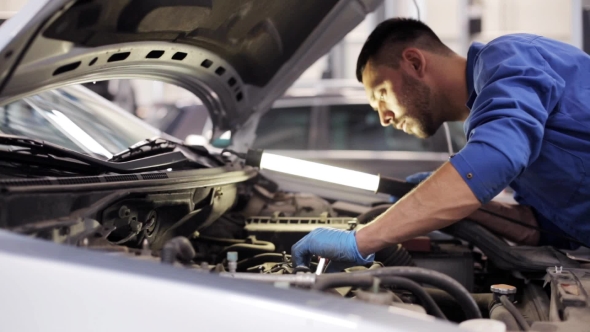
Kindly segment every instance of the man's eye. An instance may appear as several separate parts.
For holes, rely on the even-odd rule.
[[[379,97],[380,101],[385,101],[385,93],[381,93]]]

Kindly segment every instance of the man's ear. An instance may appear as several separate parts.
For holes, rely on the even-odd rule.
[[[407,48],[403,51],[402,56],[403,60],[407,63],[409,70],[413,72],[419,77],[423,77],[425,73],[426,64],[426,60],[423,52],[416,48]]]

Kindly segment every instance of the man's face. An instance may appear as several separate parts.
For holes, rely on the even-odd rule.
[[[379,113],[380,121],[383,126],[391,125],[398,129],[421,138],[426,138],[434,135],[442,123],[440,119],[440,108],[444,105],[436,101],[443,102],[442,98],[437,98],[428,85],[406,72],[402,68],[396,69],[384,65],[376,66],[370,60],[363,72],[363,83],[371,106]]]

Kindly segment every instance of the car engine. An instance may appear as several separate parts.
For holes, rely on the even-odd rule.
[[[291,264],[290,247],[317,226],[351,230],[368,223],[391,205],[386,203],[370,207],[347,203],[329,201],[311,194],[282,192],[277,185],[254,169],[233,165],[220,170],[215,168],[198,170],[209,182],[197,186],[193,182],[170,185],[173,171],[160,186],[125,185],[118,189],[100,190],[89,186],[87,178],[61,178],[70,185],[40,190],[38,180],[0,180],[4,227],[18,233],[91,250],[192,270],[196,273],[213,273],[225,278],[244,279],[285,288],[298,288],[370,303],[459,323],[470,319],[487,318],[502,321],[511,330],[578,331],[589,317],[587,291],[590,287],[588,266],[551,247],[513,246],[474,222],[463,220],[443,230],[396,245],[376,253],[375,262],[367,266],[353,266],[314,257],[309,268],[296,268]],[[127,175],[103,175],[98,183],[106,183],[124,180]],[[163,174],[156,172],[140,175],[150,182]],[[35,207],[23,210],[22,206],[33,201],[44,209]],[[192,175],[191,181],[202,181]]]

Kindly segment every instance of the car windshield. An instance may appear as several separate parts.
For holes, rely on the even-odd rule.
[[[109,159],[113,155],[144,139],[160,136],[161,132],[150,126],[131,114],[86,88],[81,86],[70,86],[37,94],[0,107],[0,133],[5,134],[23,136],[34,139],[42,140],[103,159]]]

